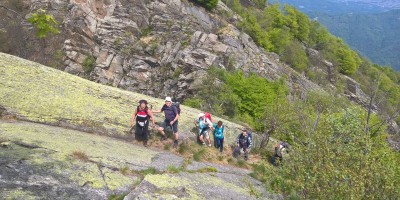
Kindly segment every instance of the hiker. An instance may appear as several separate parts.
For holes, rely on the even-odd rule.
[[[166,140],[167,138],[164,131],[168,126],[172,129],[174,136],[174,140],[173,147],[177,149],[179,136],[178,133],[178,122],[179,114],[178,109],[176,106],[172,105],[172,101],[171,97],[166,97],[165,99],[165,103],[161,109],[157,111],[153,111],[153,113],[159,113],[164,112],[165,118],[164,122],[162,124],[158,129],[159,132],[162,136],[161,140]]]
[[[284,141],[279,142],[277,141],[274,146],[274,151],[273,164],[276,166],[281,163],[283,159],[283,154],[281,153],[285,152],[288,153],[289,151],[290,145],[286,142],[282,142]]]
[[[208,146],[211,147],[211,142],[209,134],[210,129],[214,128],[213,127],[212,122],[207,118],[206,118],[204,113],[200,113],[197,120],[195,120],[195,124],[199,129],[199,139],[203,145],[206,145],[204,139],[205,138],[208,142]]]
[[[240,134],[237,138],[237,146],[234,150],[234,157],[238,157],[240,154],[240,150],[243,149],[244,155],[244,159],[247,160],[248,160],[248,153],[250,149],[252,144],[252,140],[251,133],[246,130],[248,129],[244,128],[243,128],[241,133]]]
[[[149,109],[147,105],[148,104],[146,100],[140,100],[138,105],[133,115],[130,124],[132,127],[136,118],[136,126],[135,137],[136,139],[140,138],[138,136],[140,135],[143,141],[143,145],[147,147],[147,145],[149,134],[149,129],[148,131],[149,123],[149,119],[151,119],[153,128],[155,124],[154,122],[154,118],[152,113]]]
[[[214,126],[214,137],[216,142],[214,143],[216,143],[216,147],[219,148],[219,149],[222,154],[223,150],[224,136],[223,134],[224,128],[222,121],[217,121],[219,122],[215,125]]]

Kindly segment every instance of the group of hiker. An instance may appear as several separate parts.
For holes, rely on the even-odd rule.
[[[162,141],[167,139],[166,135],[164,131],[166,128],[171,127],[174,137],[173,147],[178,148],[178,125],[180,114],[180,109],[179,104],[173,103],[171,97],[165,97],[165,103],[160,110],[151,111],[148,106],[148,102],[145,100],[140,100],[138,105],[134,112],[130,124],[133,128],[136,121],[135,132],[136,138],[141,137],[144,146],[148,147],[149,131],[150,120],[154,129],[155,125],[153,113],[160,113],[164,112],[165,119],[158,129],[158,131],[161,135],[161,139]],[[195,121],[195,126],[198,127],[198,139],[202,145],[210,147],[212,146],[210,135],[211,133],[214,138],[214,145],[222,153],[224,149],[224,126],[222,121],[219,121],[215,124],[212,123],[211,115],[208,113],[199,113],[197,118]],[[243,128],[236,141],[236,146],[233,151],[233,156],[238,157],[243,151],[244,155],[244,159],[247,160],[249,151],[252,146],[252,137],[250,131],[245,128]]]

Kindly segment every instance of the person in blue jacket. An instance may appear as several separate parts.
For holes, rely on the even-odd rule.
[[[216,147],[219,148],[220,152],[223,152],[224,134],[223,136],[224,127],[222,121],[217,121],[219,122],[215,125],[214,126],[214,135],[216,143]]]

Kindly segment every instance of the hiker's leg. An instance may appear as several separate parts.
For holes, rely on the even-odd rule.
[[[222,141],[218,138],[215,138],[216,148],[219,148],[221,144],[220,142]]]
[[[141,135],[142,137],[142,131],[143,133],[142,128],[142,126],[141,128],[137,122],[136,121],[135,136],[136,141],[137,140],[141,140],[142,139]]]
[[[177,141],[179,139],[178,126],[178,121],[174,121],[176,122],[172,124],[172,130],[174,134],[175,138],[173,138]]]
[[[167,126],[167,123],[165,119],[164,121],[158,129],[158,132],[163,136],[165,136],[165,132],[164,131]]]
[[[211,142],[210,137],[208,132],[204,133],[206,134],[206,138],[208,142],[209,146],[211,146]]]
[[[149,121],[147,120],[148,121],[144,124],[146,125],[144,126],[142,131],[143,141],[148,141],[149,133],[148,126],[149,128]]]
[[[199,139],[201,143],[204,143],[203,136],[203,134],[200,134]]]
[[[222,152],[224,148],[223,144],[224,142],[224,138],[220,138],[222,139],[219,139],[220,143],[219,149],[220,147],[220,152]]]

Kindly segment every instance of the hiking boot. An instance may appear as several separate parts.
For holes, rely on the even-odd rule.
[[[248,160],[248,156],[247,152],[245,152],[244,159],[246,162]]]
[[[167,140],[167,138],[164,134],[163,136],[162,134],[161,141]]]
[[[143,141],[143,146],[147,147],[148,145],[147,140]]]
[[[173,144],[173,148],[177,148],[178,146],[178,140],[175,140]]]

